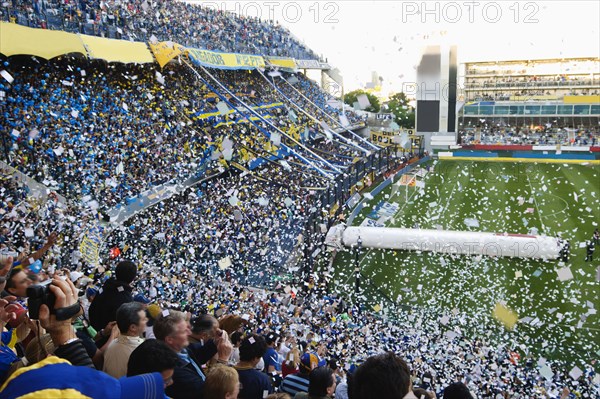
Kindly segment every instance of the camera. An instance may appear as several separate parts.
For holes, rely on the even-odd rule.
[[[55,309],[56,298],[53,292],[49,289],[49,285],[52,283],[52,279],[45,282],[28,287],[26,292],[28,299],[29,317],[32,319],[39,319],[39,314],[40,306],[44,304],[49,307],[50,314],[55,315],[56,320],[61,321],[70,319],[80,314],[82,310],[80,303],[78,301],[68,306]],[[61,279],[66,280],[66,277],[60,277]]]
[[[52,282],[52,280],[48,280],[40,284],[33,285],[27,288],[26,292],[28,299],[29,318],[34,319],[39,319],[39,310],[41,305],[44,304],[48,306],[50,313],[54,313],[55,311],[54,307],[56,298],[54,294],[49,288],[49,286]]]

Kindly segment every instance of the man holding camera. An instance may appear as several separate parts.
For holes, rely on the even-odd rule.
[[[7,397],[20,397],[34,393],[41,396],[62,393],[68,396],[107,397],[137,399],[142,398],[163,399],[165,383],[160,373],[146,374],[117,380],[95,369],[81,341],[76,336],[72,321],[81,314],[82,308],[78,301],[78,291],[70,279],[55,278],[49,285],[32,287],[29,291],[30,308],[39,318],[36,324],[36,333],[38,338],[44,329],[48,332],[55,347],[54,356],[50,356],[30,367],[23,368],[19,374],[15,373],[4,382],[5,375],[0,377],[3,393]],[[5,324],[17,318],[10,303],[15,297],[6,297],[0,300],[0,326],[3,330]],[[51,307],[47,306],[49,301],[55,304]],[[13,363],[18,360],[15,355]]]
[[[71,319],[77,316],[80,312],[77,297],[77,291],[73,284],[70,280],[64,281],[59,278],[52,280],[52,284],[46,286],[41,290],[46,290],[54,296],[54,306],[51,312],[46,304],[40,303],[34,311],[40,322],[36,324],[30,323],[38,336],[42,334],[42,328],[48,332],[56,348],[55,355],[70,360],[73,364],[91,366],[91,361],[80,341],[76,339],[74,330],[71,324]],[[0,300],[0,326],[2,330],[8,324],[17,329],[28,323],[28,318],[19,316],[20,306],[15,303],[16,296],[7,296]],[[2,352],[2,364],[0,371],[7,372],[11,365],[20,359],[7,346],[3,339]],[[0,380],[4,380],[4,376],[0,376]],[[14,356],[9,356],[9,350]],[[79,348],[84,349],[82,354]],[[7,335],[3,332],[3,338]]]

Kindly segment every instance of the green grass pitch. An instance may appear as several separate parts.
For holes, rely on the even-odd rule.
[[[395,216],[386,223],[387,227],[414,227],[416,223],[420,228],[526,234],[535,228],[541,234],[561,237],[571,241],[571,256],[568,264],[574,277],[567,281],[559,281],[557,270],[564,266],[558,262],[515,258],[495,258],[420,252],[363,249],[359,257],[362,280],[359,302],[370,309],[380,302],[386,317],[404,317],[417,313],[422,323],[436,323],[442,330],[451,330],[468,339],[483,337],[494,344],[503,345],[537,361],[541,357],[571,366],[584,364],[600,357],[600,318],[596,311],[600,306],[600,285],[596,276],[600,261],[600,249],[596,250],[594,261],[584,262],[586,249],[579,246],[590,238],[600,223],[600,166],[555,164],[438,161],[432,165],[432,172],[424,179],[425,188],[409,188],[407,201],[404,187],[390,199],[391,186],[370,201],[352,224],[358,226],[380,201],[395,202],[401,206]],[[339,292],[348,294],[354,291],[356,254],[345,251],[338,254],[333,264],[333,284]],[[513,330],[508,330],[492,316],[493,308],[500,301],[518,315],[519,321]],[[480,226],[468,227],[464,219],[476,219]],[[392,301],[400,307],[393,311]]]

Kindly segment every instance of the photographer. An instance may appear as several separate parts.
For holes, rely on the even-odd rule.
[[[46,304],[41,304],[39,308],[39,322],[42,328],[49,333],[56,348],[55,355],[64,358],[74,365],[94,367],[92,361],[86,351],[80,339],[77,338],[75,331],[72,325],[72,320],[80,315],[82,311],[78,301],[78,291],[69,278],[64,281],[60,278],[54,278],[51,285],[47,286],[48,290],[55,296],[54,310],[52,313]]]
[[[44,331],[48,331],[55,348],[54,354],[67,360],[74,365],[93,367],[92,361],[85,350],[81,340],[77,339],[71,323],[73,318],[77,317],[81,311],[77,298],[77,290],[70,280],[64,281],[57,277],[45,289],[55,297],[52,313],[46,304],[40,304],[39,309],[39,318],[35,323],[29,321],[24,312],[18,312],[22,308],[14,302],[15,297],[9,296],[0,300],[0,327],[4,328],[9,322],[16,330],[19,337],[18,329],[32,327],[36,336],[31,344],[39,344],[44,348],[46,347],[40,343],[40,338]],[[6,341],[11,339],[12,331],[2,333],[2,342],[0,349],[0,381],[4,380],[8,371],[15,362],[20,360],[9,347]],[[44,353],[45,357],[49,353]]]
[[[7,381],[1,380],[4,396],[9,397],[19,397],[34,393],[44,395],[54,392],[63,393],[69,396],[78,395],[89,397],[140,398],[164,398],[164,388],[166,384],[160,373],[145,374],[117,380],[95,369],[81,341],[76,336],[71,321],[80,315],[82,310],[78,300],[78,291],[70,279],[55,278],[50,285],[37,287],[29,291],[30,309],[40,314],[36,324],[38,342],[44,329],[48,332],[55,347],[54,356],[49,356],[29,367],[23,368],[20,372],[8,377]],[[0,326],[17,317],[9,303],[10,298],[0,300]],[[51,295],[55,304],[51,310],[45,302],[52,302]],[[13,363],[19,360],[14,356]],[[45,353],[45,345],[42,350]]]

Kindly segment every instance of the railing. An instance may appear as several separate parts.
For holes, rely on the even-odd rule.
[[[316,200],[312,212],[308,214],[304,228],[305,236],[305,265],[302,271],[305,275],[312,270],[315,260],[312,254],[320,250],[326,234],[320,230],[323,224],[327,229],[335,223],[336,217],[344,211],[344,205],[350,198],[352,194],[351,189],[369,174],[373,173],[374,181],[384,177],[387,172],[396,170],[402,163],[402,159],[395,156],[395,150],[391,147],[385,147],[353,164],[342,174],[338,175],[335,180]],[[327,210],[327,215],[322,211]]]
[[[600,86],[600,80],[566,80],[564,81],[527,81],[505,82],[477,83],[465,83],[465,89],[477,89],[522,88],[530,88],[555,87],[584,86],[592,86],[596,87]]]

